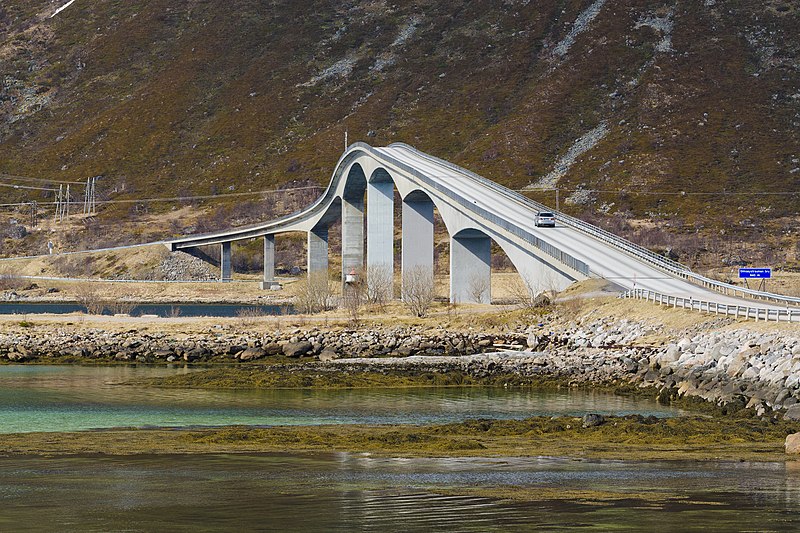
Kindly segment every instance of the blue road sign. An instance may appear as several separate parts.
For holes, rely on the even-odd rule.
[[[739,278],[750,279],[771,279],[772,268],[739,268]]]

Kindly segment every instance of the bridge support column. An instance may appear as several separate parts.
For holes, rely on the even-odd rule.
[[[344,197],[342,201],[342,282],[344,282],[345,276],[352,270],[361,271],[364,266],[364,209],[363,190],[361,197],[349,201]]]
[[[415,269],[423,268],[432,276],[434,269],[434,241],[433,204],[429,199],[411,199],[405,198],[402,204],[402,277],[410,276]]]
[[[228,282],[232,279],[231,256],[231,242],[223,242],[220,246],[220,278],[222,282]]]
[[[394,185],[392,181],[386,182],[370,182],[367,187],[367,271],[368,278],[371,270],[375,270],[375,275],[391,280],[393,279],[394,256],[394,216],[393,212],[394,204]]]
[[[467,230],[451,238],[450,247],[450,301],[460,303],[491,303],[491,239],[481,232]]]
[[[307,258],[307,270],[309,275],[320,272],[327,272],[328,266],[328,230],[327,226],[321,226],[313,229],[308,233]]]
[[[261,283],[261,289],[268,289],[275,285],[275,235],[266,235],[264,238],[264,250],[263,273],[263,279]]]

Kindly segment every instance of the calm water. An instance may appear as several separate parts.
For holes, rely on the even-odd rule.
[[[537,415],[584,414],[588,412],[674,416],[681,411],[650,401],[582,391],[546,392],[471,388],[355,390],[324,391],[314,390],[223,391],[164,389],[119,385],[136,379],[194,371],[183,367],[118,366],[105,367],[0,365],[0,433],[85,430],[95,428],[164,426],[271,425],[306,425],[348,423],[384,424],[449,422],[473,418],[523,418]]]
[[[237,456],[230,455],[42,458],[0,458],[0,530],[7,531],[384,531],[664,531],[797,531],[800,527],[800,471],[795,464],[768,463],[579,461],[553,458],[461,459],[397,459],[348,454]],[[512,501],[468,495],[468,489],[479,486],[530,490],[527,501]],[[573,490],[613,493],[613,500],[589,495],[578,499],[566,497]],[[536,496],[541,490],[549,491],[549,499]]]
[[[280,315],[294,312],[291,306],[266,305],[267,306],[235,304],[205,304],[167,303],[165,304],[136,304],[128,313],[133,316],[154,315],[162,317],[173,317],[177,316],[192,317],[235,317],[244,312],[251,313],[255,312],[267,315]],[[39,303],[17,302],[5,302],[0,304],[0,314],[38,314],[47,313],[51,314],[86,313],[87,307],[78,303]],[[108,309],[102,313],[108,315],[112,314]]]

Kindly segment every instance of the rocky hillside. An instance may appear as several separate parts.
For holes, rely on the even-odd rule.
[[[796,262],[800,204],[800,37],[797,31],[800,6],[791,0],[503,0],[390,2],[359,0],[203,0],[76,0],[52,17],[67,0],[4,0],[0,8],[0,174],[79,182],[97,175],[99,199],[121,200],[244,192],[327,182],[348,130],[350,139],[382,145],[401,140],[515,188],[558,188],[563,209],[601,221],[653,248],[673,249],[683,261],[706,253],[733,263],[761,260],[771,252],[777,261]],[[136,240],[136,234],[116,231],[118,221],[170,210],[171,203],[140,202],[103,205],[96,226],[114,224],[113,240]],[[251,201],[240,223],[276,214],[276,198],[230,197],[229,204]],[[2,187],[0,203],[52,200],[53,192]],[[190,216],[165,227],[164,234],[198,230]],[[226,202],[210,200],[194,205],[207,214]],[[532,192],[529,196],[554,204],[554,192]],[[1,177],[0,183],[33,184]]]

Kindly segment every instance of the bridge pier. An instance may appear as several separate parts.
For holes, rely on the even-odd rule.
[[[264,235],[264,250],[263,273],[263,279],[261,283],[261,289],[270,289],[275,283],[275,235]]]
[[[401,246],[402,252],[402,273],[404,277],[417,268],[423,268],[432,274],[434,270],[434,234],[433,203],[427,196],[423,198],[418,196],[414,198],[405,197],[402,204],[402,242]]]
[[[361,195],[349,199],[346,197],[342,199],[342,282],[344,282],[345,276],[353,269],[360,273],[364,266],[364,206],[363,189]]]
[[[452,237],[450,243],[450,301],[454,303],[491,303],[491,239],[481,232],[474,230],[465,230]]]
[[[307,257],[307,270],[309,275],[319,272],[323,272],[327,273],[328,267],[328,227],[327,225],[316,227],[308,232]]]
[[[379,275],[393,279],[394,255],[394,216],[393,212],[394,206],[394,185],[392,181],[368,182],[367,191],[367,275],[369,284],[369,273],[371,269],[376,269],[386,270]]]
[[[220,280],[223,282],[228,282],[232,280],[231,255],[231,250],[232,242],[224,242],[220,244]]]

